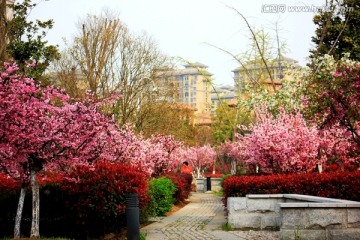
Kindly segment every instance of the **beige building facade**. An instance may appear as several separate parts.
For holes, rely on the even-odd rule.
[[[197,63],[191,63],[184,65],[184,68],[180,69],[163,69],[158,72],[156,81],[159,89],[163,88],[167,85],[171,85],[175,90],[171,97],[166,100],[178,103],[182,103],[188,106],[194,110],[195,116],[195,124],[206,124],[203,119],[209,119],[211,108],[211,78],[212,74],[208,72],[207,66],[201,63],[195,62]]]
[[[262,62],[250,62],[245,64],[233,70],[234,75],[233,76],[235,88],[236,93],[240,96],[246,92],[247,87],[252,84],[256,85],[260,84],[261,85],[270,91],[278,90],[281,87],[283,79],[292,80],[292,70],[300,68],[297,61],[293,59],[285,57],[278,58],[268,62],[268,67],[270,71],[270,74]],[[271,73],[271,79],[270,77]]]
[[[215,114],[216,110],[220,105],[223,102],[227,103],[230,107],[231,106],[234,104],[236,105],[238,95],[236,94],[234,86],[227,85],[223,85],[221,86],[215,87],[211,92],[211,114]]]

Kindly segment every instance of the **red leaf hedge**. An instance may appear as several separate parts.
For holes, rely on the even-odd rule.
[[[317,173],[285,174],[261,176],[232,176],[225,179],[224,184],[224,192],[225,204],[228,197],[243,197],[248,194],[275,194],[279,193],[288,194],[300,194],[342,199],[360,201],[360,171],[353,172],[345,172]]]
[[[147,190],[147,185],[148,181],[147,174],[139,171],[129,164],[111,164],[104,162],[97,162],[94,168],[87,166],[78,167],[71,173],[69,178],[63,182],[62,187],[67,194],[72,198],[68,201],[76,207],[80,214],[86,215],[90,212],[96,213],[99,216],[106,218],[110,216],[115,217],[125,212],[125,195],[128,193],[138,193],[139,199],[139,207],[141,208],[146,205],[148,201]]]
[[[15,192],[19,190],[20,188],[20,183],[7,176],[6,174],[0,172],[0,196],[3,196],[9,193],[10,192]]]
[[[174,204],[177,204],[183,202],[189,197],[191,190],[191,184],[192,178],[190,174],[182,174],[171,172],[164,174],[164,176],[170,179],[174,184],[176,188],[176,192],[174,194]]]

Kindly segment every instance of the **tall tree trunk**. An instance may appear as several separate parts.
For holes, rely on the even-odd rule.
[[[237,166],[236,161],[237,160],[233,160],[232,158],[231,163],[231,175],[235,175],[236,173],[236,164]]]
[[[36,171],[32,170],[31,171],[31,177],[32,197],[32,220],[31,229],[30,238],[38,238],[40,237],[39,230],[40,209],[40,205],[39,186],[36,177]]]
[[[196,167],[197,178],[200,178],[201,176],[201,168],[200,167]]]
[[[26,191],[26,188],[24,184],[21,188],[19,200],[17,210],[15,221],[14,234],[14,239],[16,239],[20,238],[20,230],[22,215],[24,203]]]

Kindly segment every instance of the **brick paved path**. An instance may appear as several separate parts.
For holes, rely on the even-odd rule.
[[[271,240],[276,239],[277,233],[273,232],[243,231],[222,231],[221,227],[226,221],[223,203],[221,201],[221,197],[218,197],[211,193],[192,193],[190,199],[190,203],[169,217],[165,217],[158,221],[142,228],[141,231],[147,234],[146,239],[149,240],[216,240],[247,240],[251,239],[264,240]]]

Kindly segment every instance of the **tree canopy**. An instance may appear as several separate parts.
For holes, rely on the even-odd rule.
[[[12,17],[8,21],[6,25],[6,35],[7,47],[6,49],[8,58],[3,60],[8,60],[15,61],[21,71],[29,77],[39,80],[52,61],[59,58],[58,46],[48,45],[48,42],[44,38],[46,37],[47,31],[53,27],[53,20],[40,21],[42,20],[30,21],[27,19],[32,9],[37,6],[29,0],[25,0],[9,6],[13,11]],[[33,68],[27,68],[26,64],[34,61],[37,63]]]
[[[332,0],[328,2],[326,11],[321,11],[316,15],[314,16],[313,21],[317,28],[315,31],[315,36],[312,37],[312,41],[315,45],[311,51],[310,57],[311,59],[328,54],[334,57],[334,59],[339,60],[342,58],[344,53],[350,53],[350,59],[356,60],[360,60],[360,31],[359,27],[360,23],[360,2],[357,0]],[[316,65],[313,66],[315,69]]]

